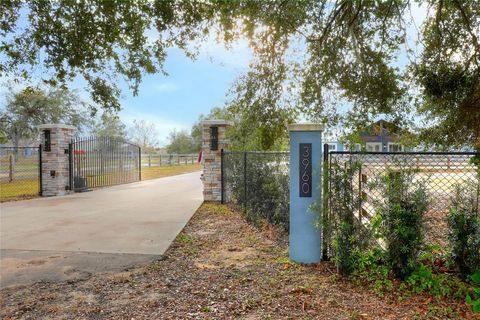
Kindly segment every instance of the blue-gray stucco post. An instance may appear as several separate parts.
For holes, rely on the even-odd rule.
[[[291,261],[302,263],[318,263],[321,259],[321,229],[318,225],[320,213],[311,210],[312,205],[321,203],[321,180],[322,142],[322,133],[323,127],[319,124],[293,124],[289,126],[290,138],[290,224],[289,247],[289,257]],[[318,205],[315,207],[319,208],[322,206]]]

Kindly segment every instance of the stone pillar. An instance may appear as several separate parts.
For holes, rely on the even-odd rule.
[[[41,130],[42,150],[42,169],[41,173],[42,177],[42,196],[56,196],[68,194],[72,192],[69,188],[70,186],[69,163],[69,144],[73,137],[74,132],[76,128],[72,126],[63,124],[44,124],[37,127]]]
[[[322,133],[323,127],[319,124],[293,124],[288,126],[290,134],[290,211],[289,258],[293,261],[301,263],[318,263],[321,259],[321,231],[318,225],[320,216],[318,212],[311,212],[312,205],[317,204],[317,208],[321,202],[321,178],[322,144]]]
[[[202,176],[204,201],[221,201],[221,149],[225,151],[229,149],[229,142],[226,138],[226,129],[234,124],[232,122],[224,120],[207,120],[202,122],[202,162],[203,172]]]

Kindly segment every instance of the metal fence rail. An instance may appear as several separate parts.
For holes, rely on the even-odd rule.
[[[180,165],[195,164],[198,159],[198,154],[142,154],[141,158],[142,160],[142,167],[154,167],[169,166]]]
[[[425,214],[426,244],[445,245],[447,232],[446,218],[451,206],[451,201],[457,187],[469,186],[477,190],[477,200],[480,193],[480,174],[479,169],[472,160],[479,154],[464,152],[441,153],[425,152],[385,153],[373,152],[330,152],[324,165],[327,169],[327,175],[323,177],[329,182],[324,187],[324,193],[327,202],[324,207],[330,220],[334,220],[336,216],[335,210],[335,203],[344,196],[345,190],[340,190],[331,180],[348,169],[352,173],[349,185],[355,198],[354,203],[357,218],[367,227],[381,207],[385,205],[383,184],[394,174],[408,174],[411,181],[410,188],[420,187],[426,193],[428,200],[428,208]],[[330,221],[331,225],[335,226],[335,221]]]
[[[228,151],[222,153],[222,202],[234,204],[242,207],[248,219],[255,223],[259,223],[263,220],[279,225],[288,230],[289,222],[289,152],[242,152]]]
[[[40,159],[41,155],[41,147],[0,147],[0,199],[3,200],[35,196],[41,193]]]
[[[124,141],[112,138],[108,138],[90,137],[92,138],[80,139],[72,142],[70,148],[70,155],[71,163],[70,167],[71,183],[75,191],[81,191],[90,188],[102,187],[133,182],[141,180],[141,151],[140,147]]]

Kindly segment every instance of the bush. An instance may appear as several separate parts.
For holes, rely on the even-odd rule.
[[[225,182],[225,194],[227,202],[232,202],[242,207],[246,219],[254,225],[259,226],[266,221],[272,224],[277,225],[286,230],[289,228],[289,175],[287,158],[289,154],[281,153],[230,152],[225,154],[224,162],[225,170],[224,176]]]
[[[450,259],[452,263],[461,273],[464,277],[477,271],[480,270],[480,216],[479,207],[478,186],[471,184],[461,186],[456,186],[454,194],[452,198],[452,204],[447,218],[447,222],[449,227],[448,238],[450,246]]]
[[[330,211],[329,221],[322,221],[329,224],[328,228],[333,236],[333,258],[336,264],[338,272],[343,275],[350,275],[355,269],[362,254],[368,245],[369,235],[367,230],[355,215],[359,210],[359,198],[358,191],[354,190],[352,183],[354,176],[358,176],[359,163],[351,163],[342,167],[337,164],[332,164],[329,184],[332,192],[335,196],[330,198]]]
[[[265,220],[272,224],[280,226],[286,230],[289,230],[289,177],[288,170],[283,171],[278,159],[272,159],[268,162],[261,158],[252,156],[247,164],[247,188],[246,213],[253,221],[257,219]]]
[[[427,209],[428,203],[426,192],[422,184],[417,182],[413,183],[415,171],[408,169],[401,169],[396,171],[390,170],[382,177],[380,186],[384,195],[384,199],[380,205],[379,214],[381,222],[380,225],[380,233],[386,243],[387,261],[396,277],[403,279],[411,274],[418,266],[419,254],[423,244],[424,236],[424,215]]]

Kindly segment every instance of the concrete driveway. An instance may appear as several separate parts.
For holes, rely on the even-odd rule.
[[[102,271],[121,270],[136,264],[159,259],[203,201],[199,172],[128,184],[67,196],[1,203],[0,223],[1,274],[0,287],[42,280],[60,280],[82,278],[94,272]]]

